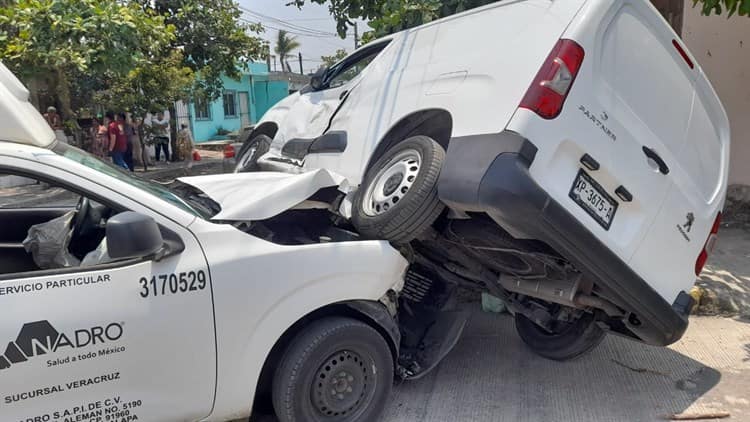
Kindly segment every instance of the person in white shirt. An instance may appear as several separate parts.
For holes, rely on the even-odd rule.
[[[155,159],[158,163],[162,149],[165,155],[165,162],[169,163],[170,159],[169,144],[170,146],[170,128],[169,117],[165,115],[165,113],[160,111],[152,118],[151,123],[152,126],[155,149]]]

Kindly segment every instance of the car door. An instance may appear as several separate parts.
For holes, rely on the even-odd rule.
[[[301,93],[299,99],[290,109],[285,120],[279,129],[276,139],[283,144],[282,153],[293,158],[302,159],[313,139],[324,133],[328,126],[331,119],[347,96],[349,92],[355,88],[361,79],[363,71],[369,64],[387,45],[389,41],[384,41],[362,48],[326,70],[322,77],[322,85],[317,89],[309,88]]]
[[[24,176],[37,178],[42,185],[65,189],[109,207],[112,215],[130,209],[154,219],[172,251],[160,259],[149,256],[98,264],[88,267],[74,266],[63,268],[13,272],[7,268],[0,268],[0,307],[3,311],[0,331],[0,421],[108,421],[112,420],[185,421],[202,419],[211,412],[215,390],[216,362],[211,284],[206,260],[194,236],[183,225],[104,186],[108,180],[91,181],[50,166],[38,166],[47,168],[39,173],[24,171]],[[13,173],[0,165],[0,173]],[[27,209],[25,215],[38,215]]]

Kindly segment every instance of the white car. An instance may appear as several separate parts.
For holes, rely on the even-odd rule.
[[[396,375],[405,380],[426,374],[451,349],[467,318],[459,312],[444,312],[443,293],[432,294],[422,281],[407,273],[407,262],[387,241],[358,240],[357,234],[335,227],[313,197],[336,187],[341,180],[323,171],[296,176],[260,173],[189,178],[171,190],[118,169],[74,147],[57,142],[51,129],[28,101],[28,90],[0,63],[0,309],[0,421],[224,421],[250,416],[254,406],[272,402],[280,421],[373,421],[383,408]],[[226,199],[220,207],[193,186],[212,183],[215,178],[230,177],[239,185],[230,192],[242,199],[235,208]],[[433,329],[451,333],[451,344],[421,343]],[[410,301],[409,314],[397,319],[398,308]],[[404,277],[413,278],[404,289]],[[434,298],[433,305],[419,299]]]
[[[668,345],[683,336],[693,300],[688,293],[714,245],[727,185],[730,139],[727,114],[697,61],[648,0],[524,0],[493,3],[373,41],[312,78],[310,86],[280,102],[266,113],[238,158],[238,171],[258,169],[300,173],[325,168],[347,179],[346,197],[337,201],[339,214],[350,220],[362,235],[408,245],[410,261],[426,266],[441,279],[489,291],[505,300],[516,315],[519,334],[536,352],[556,360],[575,357],[597,345],[607,330],[655,345]]]

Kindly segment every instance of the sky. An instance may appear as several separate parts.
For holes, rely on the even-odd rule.
[[[333,55],[337,49],[343,48],[349,53],[353,52],[354,46],[353,27],[349,29],[346,39],[342,39],[336,35],[336,26],[333,17],[329,14],[327,5],[320,5],[312,3],[306,3],[301,10],[293,6],[286,6],[287,0],[237,0],[243,12],[244,19],[254,23],[260,22],[265,28],[265,32],[260,36],[270,42],[272,54],[275,45],[278,29],[286,29],[301,45],[299,49],[294,51],[295,56],[298,51],[302,53],[303,59],[303,69],[305,73],[314,72],[321,64],[320,56],[325,55]],[[299,72],[298,58],[288,60],[294,72]],[[360,21],[358,27],[360,34],[368,29],[365,23]],[[277,58],[277,71],[281,69]],[[273,71],[273,61],[271,65]]]

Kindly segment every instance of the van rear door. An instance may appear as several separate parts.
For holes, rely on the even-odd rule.
[[[565,36],[584,41],[593,68],[592,105],[603,126],[614,120],[619,126],[614,143],[630,151],[609,161],[617,185],[625,187],[634,197],[631,203],[615,196],[625,213],[634,215],[638,234],[631,244],[632,255],[623,257],[636,272],[654,288],[668,303],[672,303],[681,290],[689,290],[695,279],[695,263],[722,204],[727,184],[729,141],[728,120],[716,94],[694,58],[654,7],[647,0],[590,1]]]
[[[520,108],[508,129],[517,131],[539,146],[539,151],[531,169],[532,176],[554,199],[563,204],[618,256],[626,262],[668,302],[672,303],[680,290],[689,290],[695,279],[695,263],[723,201],[726,188],[729,144],[728,119],[717,97],[697,63],[658,12],[647,0],[588,0],[561,37],[574,40],[584,48],[585,58],[560,115],[543,123],[540,117]],[[570,197],[574,180],[581,170],[618,204],[610,227],[604,227]],[[599,168],[589,170],[581,161],[585,153],[594,158]]]

